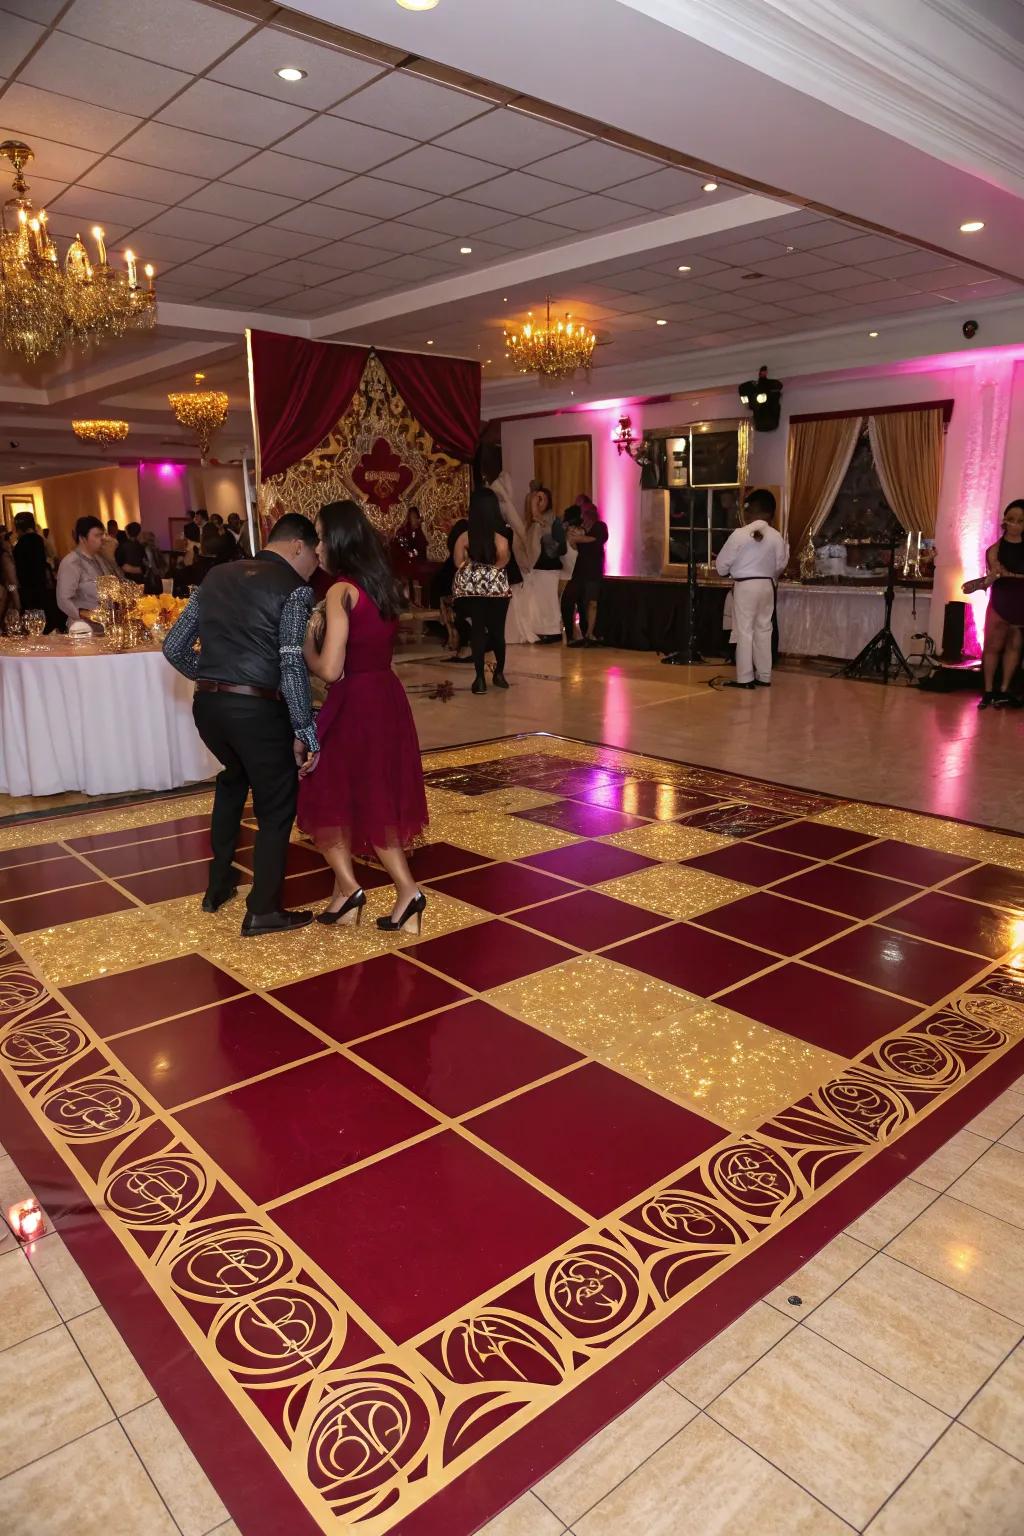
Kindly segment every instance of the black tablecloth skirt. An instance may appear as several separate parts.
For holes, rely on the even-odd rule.
[[[604,643],[614,647],[670,653],[685,648],[688,636],[687,583],[676,581],[641,581],[624,578],[608,578],[603,582],[597,617],[597,634]],[[697,588],[695,610],[697,648],[704,656],[722,658],[728,654],[728,636],[723,632],[722,621],[727,587]]]

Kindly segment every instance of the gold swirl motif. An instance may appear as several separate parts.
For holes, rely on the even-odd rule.
[[[989,975],[981,985],[981,991],[1024,1005],[1024,976],[1016,969],[1003,967]]]
[[[0,1054],[18,1068],[38,1070],[66,1061],[82,1052],[87,1046],[86,1035],[68,1020],[53,1020],[20,1027],[13,1030],[0,1042]]]
[[[913,1080],[915,1085],[939,1089],[954,1083],[963,1075],[963,1067],[957,1056],[938,1039],[930,1035],[911,1034],[884,1039],[876,1048],[875,1054],[882,1064],[904,1078]]]
[[[46,996],[45,988],[29,973],[14,972],[0,976],[0,1016],[20,1013]]]
[[[337,1336],[336,1317],[322,1297],[303,1287],[288,1286],[235,1302],[221,1313],[210,1335],[215,1347],[237,1375],[256,1375],[273,1380],[275,1384],[286,1384],[308,1375],[336,1355],[342,1341]]]
[[[723,1208],[720,1203],[684,1190],[670,1189],[661,1192],[645,1203],[641,1215],[641,1229],[645,1235],[651,1234],[674,1245],[698,1246],[725,1250],[747,1240],[750,1232]]]
[[[547,1271],[541,1294],[555,1317],[572,1332],[590,1339],[603,1338],[627,1325],[643,1301],[638,1273],[624,1255],[602,1246],[590,1245],[577,1248],[557,1260]]]
[[[318,1401],[307,1435],[307,1465],[311,1483],[334,1504],[359,1502],[363,1515],[371,1493],[379,1498],[405,1476],[406,1469],[419,1451],[429,1428],[430,1413],[410,1382],[396,1370],[382,1365],[378,1369],[358,1370],[346,1377],[327,1378],[324,1394]]]
[[[171,1280],[178,1292],[200,1301],[219,1301],[245,1297],[273,1284],[292,1268],[292,1260],[280,1243],[268,1233],[248,1224],[210,1232],[205,1230],[175,1257],[171,1265]]]
[[[52,1125],[70,1140],[97,1139],[115,1134],[138,1122],[143,1112],[141,1101],[131,1089],[111,1078],[88,1079],[55,1092],[43,1103],[43,1112]]]
[[[912,1117],[911,1107],[892,1086],[868,1078],[845,1077],[825,1085],[820,1091],[822,1100],[841,1121],[875,1140],[885,1139]]]
[[[1000,1044],[1024,1034],[1024,1005],[998,994],[972,993],[956,999],[951,1006],[954,1012],[966,1021],[998,1035]],[[962,1038],[951,1032],[949,1038],[960,1048],[984,1050],[993,1048],[982,1043],[985,1037],[981,1036],[978,1045],[972,1044],[965,1031]],[[930,1027],[948,1023],[952,1032],[953,1020],[946,1016],[939,1020],[929,1021],[929,1032],[940,1032]]]
[[[206,1196],[208,1181],[204,1168],[198,1160],[182,1153],[145,1159],[123,1168],[111,1178],[105,1192],[106,1204],[129,1225],[164,1227],[180,1221],[198,1207]]]
[[[441,1353],[445,1370],[453,1381],[464,1383],[477,1380],[536,1382],[553,1386],[563,1379],[566,1369],[555,1340],[538,1324],[515,1313],[490,1309],[463,1320],[446,1330],[441,1343]]]
[[[778,1216],[794,1202],[798,1194],[796,1182],[789,1167],[781,1155],[768,1147],[753,1141],[746,1141],[722,1149],[712,1155],[708,1163],[707,1174],[712,1187],[722,1192],[741,1212],[758,1220],[767,1220]]]

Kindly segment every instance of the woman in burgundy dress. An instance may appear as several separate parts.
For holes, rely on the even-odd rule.
[[[1021,662],[1024,624],[1024,501],[1016,500],[1008,505],[1003,514],[1003,536],[986,551],[987,581],[990,593],[985,625],[983,655],[983,693],[979,706],[983,709],[993,705],[998,708],[1017,703],[1010,690],[1013,679]],[[1001,691],[995,692],[997,667],[1000,671]]]
[[[334,581],[325,599],[322,623],[311,625],[304,650],[309,671],[331,685],[317,722],[321,749],[317,768],[300,783],[298,823],[316,841],[335,874],[335,896],[317,920],[322,923],[359,923],[366,900],[351,863],[353,855],[375,855],[395,884],[396,898],[391,915],[377,920],[383,930],[420,929],[427,901],[414,882],[404,851],[428,822],[419,744],[407,696],[391,666],[402,598],[381,540],[356,502],[339,500],[320,509],[318,558]]]

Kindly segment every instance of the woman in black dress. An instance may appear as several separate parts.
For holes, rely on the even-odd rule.
[[[1024,621],[1024,500],[1014,500],[1003,512],[1003,537],[986,551],[987,583],[990,595],[985,624],[983,656],[983,675],[984,691],[979,706],[982,710],[993,704],[997,709],[1018,703],[1009,690],[1021,662]],[[995,691],[997,667],[1000,671],[1000,691]]]

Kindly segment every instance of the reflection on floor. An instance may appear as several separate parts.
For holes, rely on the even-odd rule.
[[[56,1227],[28,1256],[0,1249],[15,1305],[0,1309],[0,1385],[12,1388],[1,1500],[45,1536],[46,1464],[59,1455],[61,1485],[88,1460],[129,1481],[138,1450],[167,1506],[142,1479],[130,1526],[100,1498],[106,1530],[207,1532],[228,1518],[211,1485],[187,1468],[179,1426],[246,1535],[324,1530],[464,1536],[513,1499],[494,1536],[673,1532],[684,1495],[692,1532],[916,1532],[948,1500],[985,1499],[983,1531],[1017,1530],[1022,1499],[1021,1371],[1024,1096],[1012,1086],[1024,1064],[1024,843],[1015,836],[557,738],[524,737],[427,756],[432,825],[415,867],[430,900],[423,936],[320,928],[252,944],[238,937],[239,906],[202,917],[206,807],[194,798],[0,829],[0,1008],[5,1204],[25,1175]],[[314,852],[296,843],[287,887],[290,905],[323,902],[331,883]],[[380,872],[365,867],[371,919],[387,901]],[[47,1431],[46,1381],[71,1396]],[[251,830],[237,860],[251,865]]]

